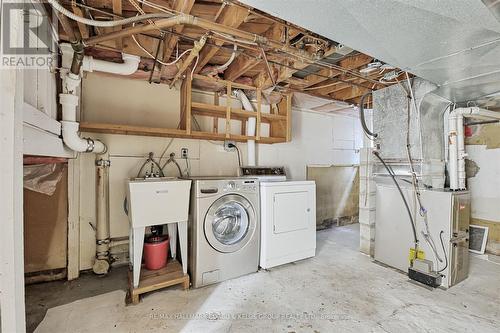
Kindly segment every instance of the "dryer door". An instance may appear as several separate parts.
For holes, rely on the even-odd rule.
[[[217,251],[228,253],[237,251],[244,247],[250,240],[254,234],[256,226],[256,217],[254,209],[248,200],[240,195],[232,194],[228,194],[216,200],[209,209],[205,217],[204,226],[205,235],[210,245]]]

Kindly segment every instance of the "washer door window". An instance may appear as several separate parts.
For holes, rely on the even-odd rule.
[[[253,235],[255,228],[255,213],[249,201],[245,198],[239,195],[232,194],[224,196],[215,201],[207,212],[204,223],[204,229],[207,240],[213,248],[221,252],[233,252],[237,251],[246,245]]]

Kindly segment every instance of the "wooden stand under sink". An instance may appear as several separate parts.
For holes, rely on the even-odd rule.
[[[184,290],[189,289],[190,283],[189,275],[183,273],[182,266],[177,260],[169,260],[167,266],[158,270],[147,270],[143,264],[141,268],[140,281],[138,288],[133,287],[132,271],[129,271],[128,278],[128,290],[126,299],[126,303],[135,305],[140,302],[140,295],[149,292],[175,285],[182,284]]]

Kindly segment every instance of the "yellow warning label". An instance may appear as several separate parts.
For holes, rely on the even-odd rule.
[[[415,258],[415,250],[414,248],[410,248],[409,253],[409,262],[411,263],[413,260],[418,259],[424,260],[425,258],[425,253],[424,251],[419,249]]]

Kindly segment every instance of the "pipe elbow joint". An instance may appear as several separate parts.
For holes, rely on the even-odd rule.
[[[78,133],[79,127],[79,123],[72,121],[65,121],[61,121],[62,127],[62,135],[64,144],[74,151],[79,152],[91,152],[99,154],[104,154],[107,150],[106,145],[100,141],[89,138],[80,138]]]

